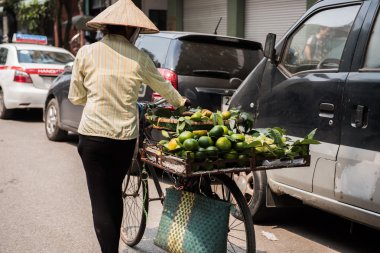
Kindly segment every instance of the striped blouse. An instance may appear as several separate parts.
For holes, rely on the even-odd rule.
[[[140,87],[144,83],[160,94],[171,104],[178,107],[184,104],[185,100],[169,82],[164,80],[147,54],[139,50],[124,37],[119,35],[106,35],[102,40],[93,44],[82,47],[78,52],[73,65],[72,76],[69,93],[69,100],[74,104],[81,105],[85,105],[79,127],[78,132],[84,135],[104,137],[114,139],[124,140],[137,138],[138,134],[137,109],[136,104]]]

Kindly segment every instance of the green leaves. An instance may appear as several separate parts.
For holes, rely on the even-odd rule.
[[[254,148],[262,145],[262,142],[260,141],[254,141],[248,144],[247,145],[248,148]]]
[[[314,139],[315,134],[317,129],[315,129],[311,131],[300,143],[301,144],[307,145],[308,144],[320,144],[320,142]]]
[[[217,112],[212,114],[212,120],[214,125],[224,125],[223,119],[222,115],[220,111]]]
[[[179,135],[183,130],[184,132],[184,130],[186,126],[186,119],[184,117],[180,117],[178,120],[177,126],[176,129],[176,133]]]
[[[278,127],[262,129],[255,129],[246,134],[246,139],[249,148],[255,148],[256,152],[260,155],[265,157],[276,158],[286,158],[293,159],[299,156],[304,156],[309,155],[309,146],[312,144],[319,144],[320,142],[314,139],[316,133],[316,129],[310,132],[304,139],[300,140],[292,141],[290,137],[285,137],[285,130]]]
[[[298,155],[304,156],[309,154],[309,145],[312,144],[320,144],[320,142],[314,139],[315,134],[317,129],[313,129],[303,140],[298,140],[293,143],[289,150],[288,155],[293,157],[293,158]]]
[[[241,112],[239,116],[239,120],[241,123],[242,121],[241,126],[244,130],[242,131],[246,132],[250,131],[252,129],[254,121],[254,118],[252,114],[245,112]]]
[[[38,34],[40,29],[41,24],[45,18],[49,17],[50,12],[49,8],[48,1],[44,3],[39,3],[39,1],[37,0],[33,0],[29,2],[20,2],[18,10],[18,17],[20,22],[26,26],[27,26],[29,32],[31,33]]]
[[[229,118],[234,119],[238,118],[238,117],[240,113],[240,111],[236,109],[232,109],[230,110],[231,114],[231,117]]]
[[[269,137],[273,139],[276,144],[282,147],[285,145],[282,141],[282,137],[284,132],[286,132],[282,129],[278,128],[273,128],[268,131],[268,133]]]
[[[231,130],[234,130],[236,127],[236,120],[234,119],[230,119],[229,122],[229,126]]]
[[[173,138],[173,136],[179,136],[183,131],[191,129],[195,125],[198,130],[209,131],[208,134],[212,137],[210,128],[212,127],[209,121],[211,120],[214,126],[226,126],[228,131],[224,131],[224,137],[231,141],[234,149],[239,152],[246,149],[256,153],[259,156],[269,158],[267,159],[278,158],[293,159],[297,157],[309,155],[309,146],[315,144],[321,143],[314,139],[317,129],[313,130],[305,136],[305,138],[294,141],[291,137],[285,137],[286,133],[285,129],[278,127],[253,129],[254,118],[252,114],[233,109],[229,111],[232,115],[228,116],[224,115],[226,120],[223,120],[222,112],[218,111],[213,113],[205,109],[196,108],[185,111],[185,108],[179,108],[175,111],[170,111],[163,109],[151,112],[150,116],[157,118],[166,118],[166,124],[174,124],[170,129],[176,133],[163,131],[161,135],[167,139]],[[244,144],[240,145],[235,137],[231,133],[244,134]],[[173,141],[171,150],[178,150],[183,144]]]
[[[311,131],[305,138],[306,139],[313,139],[317,129],[315,129]]]
[[[161,131],[162,136],[168,139],[170,138],[170,136],[168,132],[164,130]]]
[[[181,106],[179,107],[175,110],[172,112],[172,116],[178,116],[178,117],[182,115],[186,110],[186,107],[185,106]]]
[[[300,144],[304,145],[315,144],[320,144],[320,142],[316,140],[312,139],[305,139],[301,141]]]

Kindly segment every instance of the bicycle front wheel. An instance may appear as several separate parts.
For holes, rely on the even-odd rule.
[[[226,175],[216,175],[210,177],[211,183],[211,190],[214,196],[220,199],[231,203],[232,205],[229,222],[229,229],[227,241],[227,252],[255,253],[256,249],[255,236],[253,223],[251,215],[245,199],[241,192],[234,181]]]
[[[140,161],[135,160],[138,164],[138,169],[131,167],[128,172],[124,180],[123,185],[123,196],[124,210],[122,223],[120,236],[123,242],[132,247],[139,243],[144,233],[146,226],[146,222],[148,210],[149,202],[148,178],[148,174],[142,170]]]

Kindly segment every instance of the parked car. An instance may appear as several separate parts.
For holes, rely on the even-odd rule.
[[[264,219],[268,207],[287,206],[285,199],[290,196],[300,200],[305,204],[342,216],[356,222],[380,229],[380,110],[380,84],[380,1],[376,0],[356,1],[342,0],[319,1],[298,20],[275,46],[275,38],[272,34],[267,37],[264,53],[266,57],[244,81],[232,98],[230,107],[235,107],[256,114],[255,127],[262,128],[278,126],[286,129],[288,135],[295,138],[304,136],[313,129],[317,128],[316,138],[323,144],[311,146],[311,167],[291,168],[258,172],[248,175],[236,175],[236,180],[240,182],[249,181],[240,187],[247,197],[255,220]],[[329,44],[319,61],[309,61],[305,54],[305,49],[311,36],[322,27],[330,27]]]
[[[74,57],[70,52],[64,49],[55,47],[38,44],[33,44],[34,40],[28,40],[32,43],[9,43],[0,45],[0,118],[5,119],[11,117],[12,109],[33,108],[43,108],[45,102],[47,91],[56,77],[63,72],[64,65],[69,62],[73,61]]]
[[[230,97],[240,84],[253,69],[263,57],[262,47],[260,43],[243,39],[216,35],[180,32],[162,32],[157,34],[141,35],[135,45],[149,55],[165,79],[169,80],[178,91],[189,99],[193,106],[199,106],[213,110],[226,109],[228,105]],[[67,99],[71,73],[67,71],[56,79],[48,94],[45,104],[45,121],[47,137],[51,140],[60,140],[70,131],[76,132],[79,125],[83,107],[74,105]],[[152,101],[160,97],[155,93],[144,83],[140,90],[139,96],[141,101]]]

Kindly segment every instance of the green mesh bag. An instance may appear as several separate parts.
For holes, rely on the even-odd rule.
[[[222,253],[227,251],[227,239],[230,207],[229,203],[217,200],[189,192],[176,190],[172,188],[167,188],[163,211],[159,225],[157,234],[154,240],[154,244],[171,253]]]

